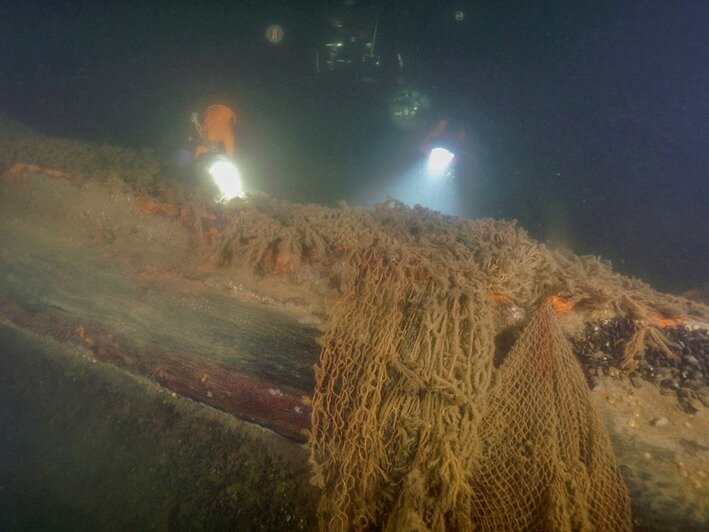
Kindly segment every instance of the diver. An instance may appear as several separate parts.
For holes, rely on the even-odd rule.
[[[216,201],[227,201],[236,197],[243,197],[244,191],[240,173],[234,159],[236,144],[234,129],[236,125],[236,114],[231,107],[221,104],[213,104],[205,108],[201,121],[198,113],[192,112],[191,121],[197,136],[189,138],[194,148],[188,175],[195,183],[208,186],[214,192]]]
[[[219,104],[208,105],[203,114],[201,122],[198,113],[192,113],[191,120],[194,125],[198,136],[194,152],[195,159],[206,153],[221,153],[231,159],[234,155],[236,143],[234,129],[236,125],[236,113],[229,107]]]

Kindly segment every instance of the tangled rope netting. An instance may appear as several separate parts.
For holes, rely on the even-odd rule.
[[[257,271],[293,271],[306,264],[335,279],[340,296],[331,313],[316,374],[310,442],[313,481],[324,490],[317,512],[322,529],[459,530],[630,530],[630,502],[604,427],[591,402],[583,373],[560,326],[558,310],[570,306],[592,312],[604,309],[636,318],[639,328],[627,351],[628,362],[642,353],[643,343],[663,346],[664,338],[652,318],[675,319],[691,315],[707,319],[707,308],[657,293],[644,283],[614,273],[609,264],[593,257],[578,257],[569,252],[547,249],[511,222],[450,218],[422,208],[410,209],[392,200],[371,210],[298,206],[262,199],[232,212],[220,245],[221,261],[242,263]],[[523,330],[499,363],[495,340],[506,325],[501,309],[511,305],[527,311]]]

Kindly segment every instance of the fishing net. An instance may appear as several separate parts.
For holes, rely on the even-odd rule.
[[[388,524],[399,530],[399,525],[461,528],[470,521],[466,509],[472,493],[468,472],[480,449],[478,431],[483,414],[482,405],[490,384],[494,346],[491,308],[480,288],[436,272],[425,258],[413,254],[388,261],[372,255],[366,257],[351,290],[335,308],[331,327],[323,340],[325,345],[316,374],[317,385],[313,400],[311,448],[316,483],[324,489],[319,516],[326,529],[361,529]]]
[[[313,401],[311,448],[315,482],[325,491],[318,512],[323,529],[360,530],[374,527],[395,530],[520,530],[524,529],[579,530],[625,530],[630,528],[630,500],[613,458],[609,440],[591,403],[583,373],[557,323],[549,302],[542,305],[498,370],[493,367],[495,314],[481,286],[454,286],[447,278],[428,278],[414,257],[388,266],[371,257],[349,293],[337,307],[316,374],[317,386]]]
[[[532,238],[513,221],[486,219],[471,220],[447,216],[418,206],[410,208],[393,199],[369,209],[350,208],[332,209],[316,205],[301,205],[275,200],[266,196],[257,196],[243,200],[234,200],[228,210],[223,213],[223,227],[216,251],[216,259],[222,265],[234,264],[261,274],[292,272],[304,266],[312,267],[329,279],[341,295],[346,284],[341,267],[357,264],[365,254],[375,250],[384,257],[405,248],[427,256],[446,270],[467,275],[473,268],[483,276],[488,289],[525,310],[531,307],[544,295],[553,293],[572,301],[576,308],[587,310],[608,310],[635,318],[652,326],[652,316],[677,317],[695,315],[706,319],[708,312],[706,306],[658,292],[642,281],[617,274],[609,263],[594,256],[578,256],[567,250],[550,248]]]
[[[615,461],[607,433],[592,404],[582,370],[559,326],[558,320],[549,302],[541,306],[523,332],[495,376],[488,398],[489,405],[479,429],[484,452],[471,471],[473,490],[472,510],[473,522],[483,530],[631,530],[629,497]]]
[[[333,210],[315,206],[295,206],[263,198],[231,213],[219,247],[222,264],[237,263],[258,273],[286,272],[307,265],[330,277],[339,295],[323,339],[312,403],[310,449],[314,483],[323,490],[317,513],[322,530],[508,530],[531,529],[570,530],[626,530],[631,528],[629,496],[618,471],[607,434],[592,405],[581,368],[560,325],[557,313],[572,307],[585,313],[608,312],[633,318],[637,330],[623,352],[629,367],[648,345],[670,349],[653,317],[669,319],[693,313],[706,317],[706,309],[655,292],[646,284],[618,275],[602,260],[548,249],[510,222],[457,219],[390,201],[370,211],[358,209]],[[510,333],[510,310],[524,331],[513,330],[514,346],[507,349],[498,341],[503,331]]]

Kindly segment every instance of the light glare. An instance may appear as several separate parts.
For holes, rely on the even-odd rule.
[[[236,197],[243,197],[244,193],[240,173],[237,167],[232,162],[223,160],[213,163],[209,168],[209,173],[219,189],[221,196],[219,201],[228,201]]]
[[[434,176],[439,176],[445,174],[454,157],[454,154],[445,148],[433,148],[429,154],[428,163],[428,171]]]

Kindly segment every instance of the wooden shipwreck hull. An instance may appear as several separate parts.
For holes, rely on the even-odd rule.
[[[194,248],[193,235],[168,220],[155,220],[146,209],[144,199],[131,200],[125,211],[111,219],[105,209],[117,199],[103,195],[102,186],[85,185],[58,172],[40,172],[34,167],[18,167],[3,181],[0,265],[0,316],[24,328],[87,348],[95,357],[151,379],[174,392],[271,429],[301,443],[306,437],[310,411],[306,399],[313,386],[312,366],[317,359],[316,330],[297,321],[297,316],[267,307],[258,301],[232,298],[228,291],[210,287],[196,267],[191,274],[199,277],[190,279],[176,273],[174,257],[179,261]],[[159,243],[147,227],[138,242],[117,242],[116,232],[123,230],[132,216],[127,232],[143,232],[141,224],[163,224]],[[163,255],[129,255],[143,253],[152,243]],[[102,221],[87,218],[87,210],[95,209]],[[111,228],[110,224],[123,225],[122,229]],[[55,196],[57,188],[65,192]]]
[[[228,271],[217,268],[210,242],[222,229],[217,215],[208,211],[167,204],[122,190],[111,190],[104,184],[27,165],[17,165],[6,172],[0,186],[0,316],[25,329],[86,348],[94,357],[150,379],[170,391],[263,426],[300,444],[307,439],[310,417],[309,397],[314,387],[313,366],[318,360],[320,328],[312,326],[314,311],[320,318],[330,301],[320,293],[318,302],[306,300],[315,287],[306,285],[299,291],[283,287],[280,278],[256,280],[236,273],[238,265]],[[643,382],[604,380],[622,362],[619,350],[633,330],[608,319],[583,325],[575,345],[586,353],[591,344],[593,355],[585,361],[592,387],[599,391],[601,407],[628,473],[635,502],[646,507],[646,516],[664,512],[646,486],[659,480],[642,478],[645,456],[663,453],[683,465],[663,473],[673,486],[689,479],[691,491],[687,496],[700,500],[707,492],[706,443],[700,435],[707,430],[703,399],[709,360],[706,325],[701,323],[667,323],[677,330],[677,359],[658,372],[656,367],[641,366]],[[662,410],[655,414],[633,403],[625,409],[608,408],[607,401],[621,402],[623,386],[650,404],[663,388],[662,408],[676,408],[671,424],[678,427],[674,437],[654,441],[654,433],[633,434],[634,422],[664,426]],[[690,524],[705,523],[709,516],[705,502],[691,508]],[[271,269],[275,274],[292,268],[273,249]]]

